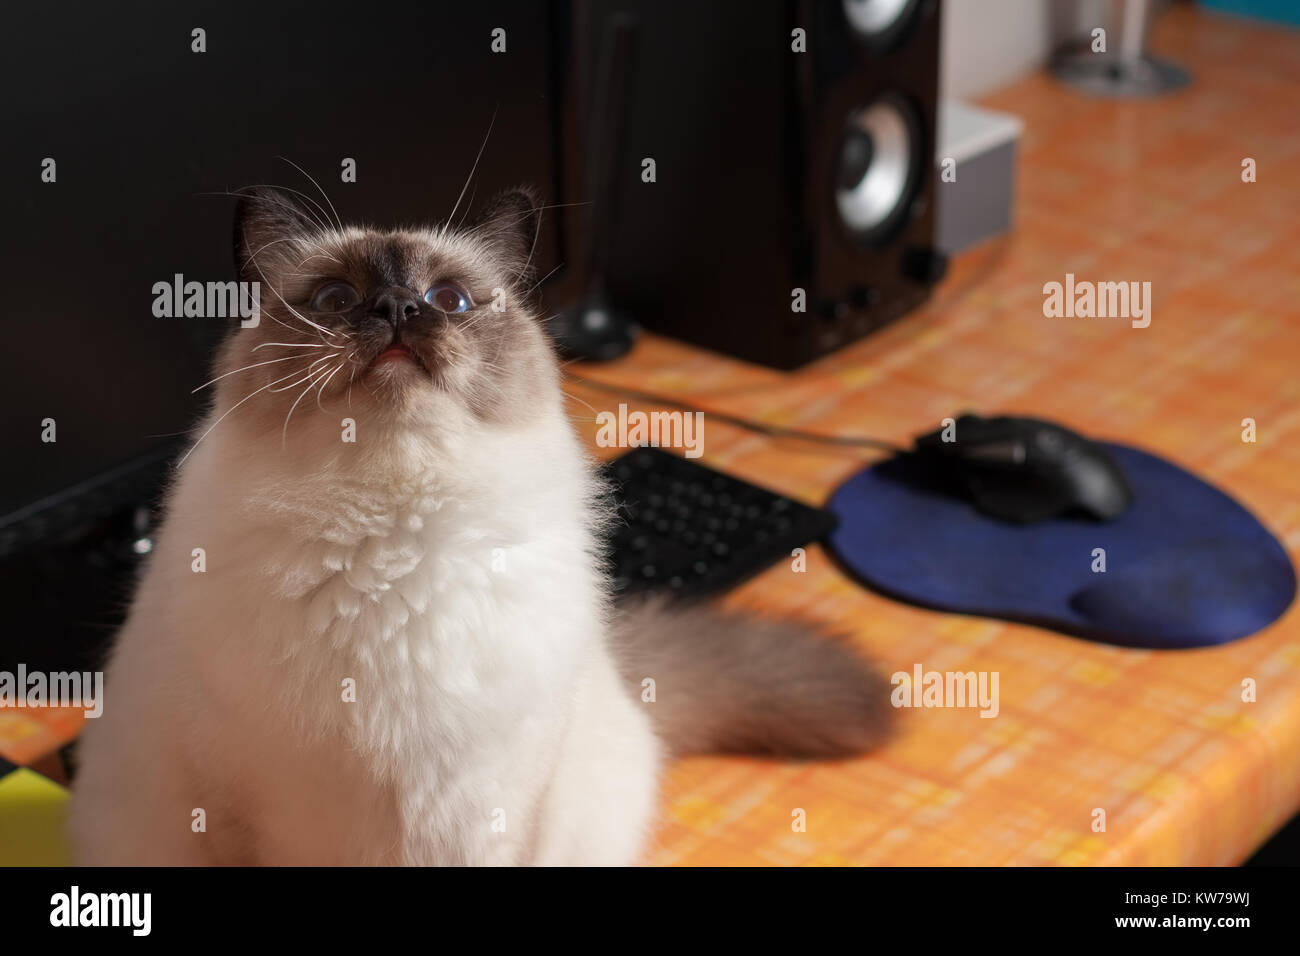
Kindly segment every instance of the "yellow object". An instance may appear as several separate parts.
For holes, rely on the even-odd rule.
[[[33,771],[20,767],[0,778],[0,866],[60,866],[69,864],[71,857],[65,833],[65,820],[69,793],[60,785]]]

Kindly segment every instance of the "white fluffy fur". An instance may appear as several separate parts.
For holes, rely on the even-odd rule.
[[[357,444],[339,441],[339,414],[299,413],[282,450],[279,427],[257,430],[240,408],[200,444],[179,475],[155,549],[109,667],[104,715],[85,734],[71,820],[79,862],[99,864],[624,864],[637,860],[654,806],[660,750],[644,711],[619,683],[606,643],[607,607],[591,553],[590,480],[586,461],[562,414],[557,396],[525,432],[480,425],[454,401],[430,398],[411,419],[385,425],[359,415]],[[205,549],[206,572],[191,570],[196,548]],[[356,703],[342,700],[348,678],[356,681]],[[194,832],[198,809],[206,814],[206,832]]]

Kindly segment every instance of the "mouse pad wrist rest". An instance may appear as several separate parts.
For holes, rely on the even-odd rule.
[[[1243,507],[1219,490],[1165,460],[1127,446],[1104,444],[1127,476],[1135,494],[1132,505],[1117,518],[1102,523],[1086,517],[1056,518],[1030,525],[1009,524],[978,512],[970,502],[945,490],[928,461],[911,455],[890,459],[855,475],[837,490],[827,505],[840,522],[828,540],[838,560],[869,587],[904,601],[940,610],[1019,621],[1123,646],[1171,649],[1215,645],[1250,635],[1276,620],[1292,602],[1296,591],[1296,574],[1282,545]]]

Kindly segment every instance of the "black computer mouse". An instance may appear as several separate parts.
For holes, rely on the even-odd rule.
[[[1132,503],[1132,490],[1122,471],[1103,447],[1057,424],[1032,418],[1006,417],[985,418],[972,414],[962,414],[952,427],[920,436],[915,440],[915,453],[952,478],[968,494],[977,509],[996,518],[1015,523],[1030,523],[1073,513],[1083,513],[1102,520],[1116,517]]]

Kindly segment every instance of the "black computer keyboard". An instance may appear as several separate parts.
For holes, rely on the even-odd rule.
[[[662,591],[677,595],[696,597],[731,587],[782,558],[790,559],[792,550],[826,535],[835,526],[835,518],[828,512],[808,506],[687,459],[644,446],[606,464],[605,469],[614,489],[619,512],[610,543],[615,586],[619,593]]]

